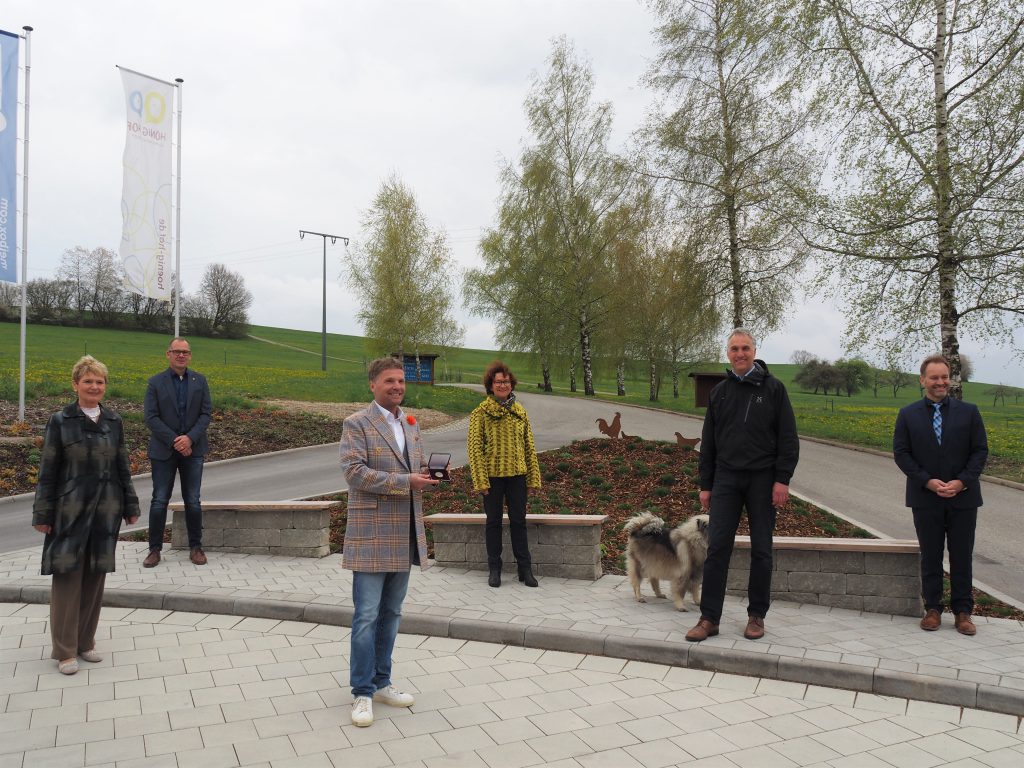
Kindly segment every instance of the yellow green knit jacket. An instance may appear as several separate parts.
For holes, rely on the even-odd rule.
[[[490,488],[489,477],[507,477],[526,475],[528,488],[541,488],[541,477],[532,431],[526,411],[518,402],[514,402],[511,408],[502,407],[492,396],[488,396],[471,414],[467,439],[467,449],[474,491],[483,492]]]

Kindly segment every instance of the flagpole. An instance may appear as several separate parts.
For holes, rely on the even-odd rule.
[[[180,253],[181,237],[180,233],[181,191],[181,164],[182,146],[181,142],[182,108],[183,78],[176,78],[175,81],[178,92],[177,137],[176,207],[175,240],[175,302],[174,337],[180,336],[180,307],[182,298],[181,289],[180,262]]]
[[[21,235],[22,247],[21,309],[20,318],[19,385],[19,402],[18,421],[25,422],[26,374],[26,338],[27,316],[27,272],[28,250],[28,210],[29,166],[29,117],[30,95],[30,35],[33,30],[32,26],[24,26],[25,54],[24,136],[23,141],[23,174],[22,231]]]

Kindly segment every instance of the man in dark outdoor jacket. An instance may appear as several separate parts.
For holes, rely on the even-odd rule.
[[[750,332],[739,327],[731,332],[727,344],[727,356],[731,366],[726,379],[712,390],[703,427],[700,457],[700,500],[702,508],[710,511],[709,547],[704,567],[700,621],[685,635],[688,641],[701,641],[718,634],[730,560],[742,509],[746,509],[751,535],[751,560],[748,585],[748,622],[743,634],[748,639],[758,639],[764,636],[764,619],[770,604],[772,565],[772,540],[777,508],[788,504],[790,482],[799,457],[799,444],[794,414],[784,385],[771,375],[763,361],[756,360],[756,341]]]

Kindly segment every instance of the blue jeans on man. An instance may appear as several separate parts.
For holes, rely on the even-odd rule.
[[[399,627],[402,604],[406,595],[410,576],[409,571],[393,572],[368,572],[354,571],[353,576],[353,593],[354,611],[351,630],[350,683],[353,697],[365,696],[372,697],[379,689],[391,686],[392,654]]]
[[[190,550],[202,546],[202,513],[200,501],[200,492],[203,470],[204,456],[193,456],[185,457],[173,451],[171,458],[165,460],[151,459],[152,499],[149,513],[150,537],[149,546],[150,550],[163,550],[163,533],[166,525],[167,509],[174,488],[175,474],[180,477],[182,496],[185,508],[185,516]]]

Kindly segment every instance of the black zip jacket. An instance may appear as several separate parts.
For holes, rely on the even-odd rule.
[[[747,471],[773,469],[775,482],[789,485],[799,458],[799,443],[794,413],[784,385],[769,373],[763,360],[755,360],[753,369],[742,380],[730,370],[726,379],[712,389],[703,427],[699,466],[701,490],[712,490],[716,470]]]

